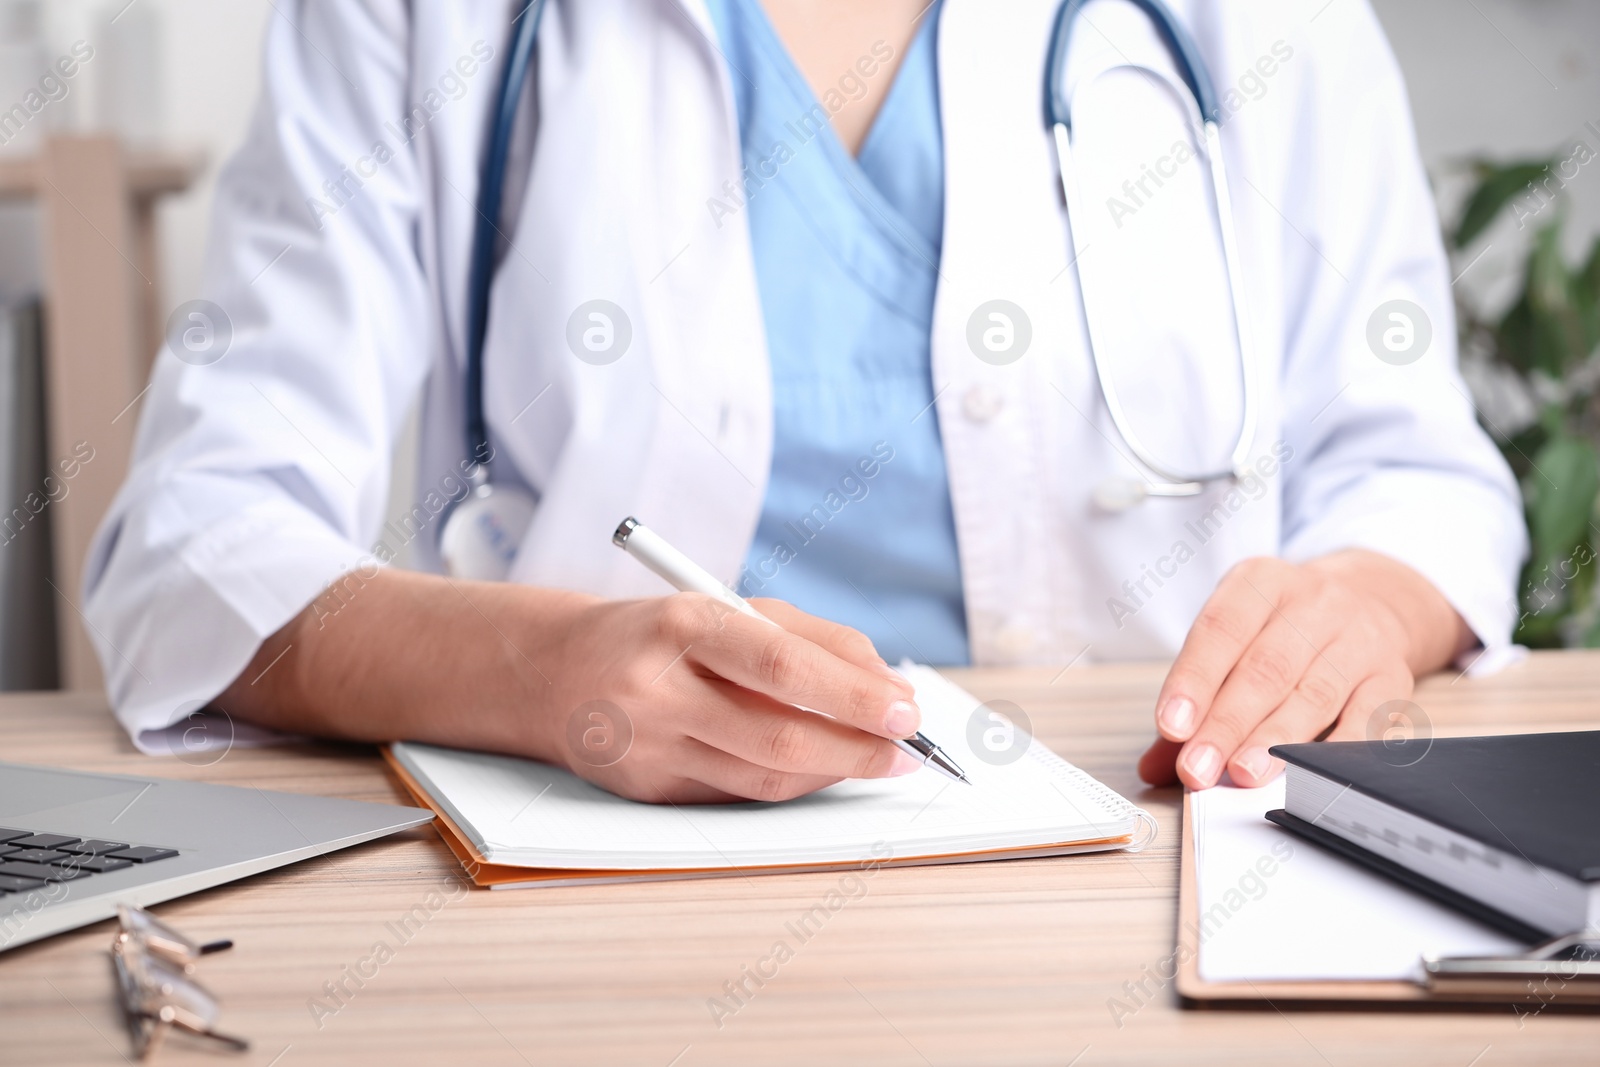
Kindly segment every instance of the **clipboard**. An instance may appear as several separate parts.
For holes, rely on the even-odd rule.
[[[1199,965],[1201,919],[1198,872],[1189,791],[1183,800],[1176,956],[1178,963],[1174,984],[1182,1007],[1193,1009],[1262,1009],[1287,1007],[1327,1010],[1503,1010],[1508,1006],[1523,1013],[1600,1011],[1600,958],[1581,962],[1542,958],[1539,954],[1557,951],[1582,938],[1553,939],[1521,956],[1426,960],[1424,968],[1428,984],[1400,980],[1248,981],[1207,981],[1200,976]]]

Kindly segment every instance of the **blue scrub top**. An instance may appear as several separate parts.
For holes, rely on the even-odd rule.
[[[819,102],[756,0],[710,0],[709,6],[730,71],[741,133],[744,203],[727,198],[726,207],[747,213],[770,357],[774,400],[774,450],[769,485],[755,539],[737,585],[744,596],[771,596],[865,632],[890,663],[905,657],[936,664],[965,664],[970,657],[952,508],[931,380],[930,335],[942,235],[943,167],[935,47],[938,4],[928,9],[857,158],[850,157],[825,117],[879,76],[888,46],[880,46],[841,76]]]

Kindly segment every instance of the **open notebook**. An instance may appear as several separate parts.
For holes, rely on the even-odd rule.
[[[406,787],[441,816],[441,831],[476,882],[496,887],[570,884],[850,867],[983,860],[1138,847],[1155,828],[1143,811],[1034,740],[1012,762],[996,765],[994,754],[974,752],[969,735],[982,743],[983,729],[968,729],[980,702],[928,668],[908,665],[901,670],[915,684],[924,728],[969,775],[970,787],[927,770],[891,780],[847,780],[809,796],[784,803],[704,806],[650,805],[618,798],[557,767],[520,759],[402,742],[385,752]]]

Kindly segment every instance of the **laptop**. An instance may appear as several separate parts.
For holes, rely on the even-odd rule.
[[[182,781],[99,774],[0,762],[0,952],[113,916],[119,903],[147,906],[417,826],[434,817],[423,809]]]

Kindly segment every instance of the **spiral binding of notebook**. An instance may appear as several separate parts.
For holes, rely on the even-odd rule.
[[[1080,768],[1064,759],[1034,738],[1027,751],[1027,757],[1043,766],[1051,776],[1052,780],[1070,779],[1077,790],[1099,801],[1120,815],[1133,818],[1141,830],[1123,851],[1138,852],[1153,842],[1158,832],[1158,825],[1154,817],[1146,810],[1134,804]]]

